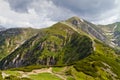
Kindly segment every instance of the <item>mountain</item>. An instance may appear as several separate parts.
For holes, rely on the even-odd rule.
[[[18,67],[26,66],[35,64],[48,65],[53,65],[68,64],[72,62],[70,61],[77,61],[89,55],[93,52],[92,45],[92,41],[87,36],[81,35],[68,26],[61,23],[58,23],[49,28],[41,30],[37,35],[33,36],[22,44],[21,46],[14,51],[8,56],[1,61],[2,64],[1,68],[4,69]],[[87,45],[89,46],[84,46]]]
[[[100,28],[96,27],[97,26],[85,20],[81,19],[80,19],[77,17],[73,17],[69,19],[65,22],[65,23],[72,26],[77,28],[78,30],[80,27],[81,31],[82,31],[86,33],[88,33],[86,34],[92,36],[92,39],[94,37],[99,40],[105,42],[106,42],[107,39],[105,35],[104,34],[104,33]]]
[[[6,28],[0,25],[0,31],[6,30],[4,29]]]
[[[21,45],[28,39],[32,36],[35,35],[36,35],[36,34],[38,30],[30,28],[10,28],[12,29],[7,29],[3,31],[0,32],[0,59],[1,59],[9,54],[16,49]]]
[[[116,22],[116,23],[105,25],[99,25],[99,26],[104,32],[107,38],[110,40],[111,44],[115,45],[114,46],[114,47],[118,47],[119,49],[120,45],[120,22]]]
[[[108,43],[112,40],[108,40],[110,39],[106,34],[105,30],[103,30],[103,27],[99,27],[104,25],[96,25],[89,22],[83,19],[77,17],[73,17],[69,19],[64,21],[59,22],[48,28],[40,29],[39,30],[33,29],[18,29],[18,28],[6,31],[1,32],[1,38],[4,38],[3,42],[4,42],[3,47],[8,42],[10,42],[9,45],[13,45],[13,43],[16,44],[15,41],[19,41],[19,45],[11,51],[8,49],[12,47],[11,46],[7,48],[3,48],[3,50],[6,49],[9,51],[6,56],[4,56],[0,62],[0,69],[5,70],[11,70],[16,72],[14,73],[21,74],[18,76],[13,74],[11,75],[17,76],[17,78],[21,78],[21,76],[20,75],[24,74],[25,75],[29,78],[33,80],[38,80],[42,78],[42,76],[39,79],[38,76],[42,75],[49,77],[51,73],[54,77],[56,76],[61,79],[55,79],[58,80],[109,80],[119,80],[120,78],[120,56],[118,55],[116,50],[112,47],[110,46],[114,44]],[[13,42],[7,41],[8,39],[13,40]],[[10,72],[6,72],[6,74],[12,74],[10,73]],[[11,79],[11,76],[7,77],[7,78]],[[30,72],[23,72],[25,71],[32,71]],[[18,71],[20,70],[24,71],[22,72]],[[10,35],[11,31],[13,33]],[[26,38],[24,33],[26,33]],[[45,74],[46,72],[50,74]],[[34,69],[38,69],[39,70],[34,70]],[[4,41],[5,39],[6,41],[5,43]],[[1,73],[5,73],[4,71]],[[35,76],[34,74],[36,74],[36,78]],[[20,38],[23,37],[22,39]],[[7,50],[3,51],[4,52]],[[44,74],[41,73],[43,72]]]

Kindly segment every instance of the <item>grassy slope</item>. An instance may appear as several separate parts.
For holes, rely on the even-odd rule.
[[[93,79],[106,80],[111,80],[115,78],[118,79],[116,78],[120,79],[120,70],[119,72],[120,68],[120,63],[115,60],[119,57],[117,57],[114,50],[106,45],[103,44],[97,41],[96,42],[95,47],[96,45],[96,51],[94,52],[95,53],[86,58],[78,62],[77,61],[75,65],[74,66],[74,67],[77,71],[81,73],[81,72],[88,76],[91,76],[95,78]],[[78,76],[80,76],[79,74]],[[82,66],[83,65],[85,66]],[[118,76],[115,76],[116,75]]]
[[[21,64],[22,66],[26,66],[35,64],[50,65],[59,65],[68,64],[75,61],[79,60],[91,54],[93,50],[92,45],[92,41],[86,36],[78,34],[78,33],[68,26],[64,24],[60,23],[58,23],[49,28],[41,30],[41,32],[37,35],[33,37],[27,41],[21,46],[11,54],[2,60],[0,65],[4,65],[3,64],[5,65],[0,67],[4,68],[16,67],[18,66],[15,66],[17,63],[18,62],[14,63],[14,58],[15,59],[19,61],[20,62],[19,60],[23,60]],[[50,64],[50,58],[52,58],[53,59],[55,63]],[[5,63],[6,59],[8,61]],[[19,58],[17,59],[16,58],[16,57]],[[18,57],[16,56],[20,56]],[[13,63],[11,63],[12,61]],[[11,66],[12,64],[13,66]],[[18,67],[20,67],[19,65]]]
[[[41,74],[34,75],[30,75],[30,78],[33,80],[63,80],[49,73],[39,73]]]

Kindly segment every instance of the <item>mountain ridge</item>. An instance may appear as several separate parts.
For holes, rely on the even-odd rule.
[[[38,30],[30,28],[9,28],[11,29],[7,29],[5,30],[0,32],[0,54],[2,59],[4,57],[13,51],[18,47],[19,47],[19,45],[23,44],[25,40],[29,39],[32,35],[36,34]]]
[[[0,31],[3,31],[7,29],[1,25],[0,26]]]

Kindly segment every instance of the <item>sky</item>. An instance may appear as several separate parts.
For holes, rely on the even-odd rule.
[[[120,21],[120,0],[0,0],[0,25],[2,25],[6,27],[27,27],[42,28],[50,26],[62,20],[66,20],[67,19],[74,16],[78,16],[78,17],[86,20],[96,24],[108,24]]]

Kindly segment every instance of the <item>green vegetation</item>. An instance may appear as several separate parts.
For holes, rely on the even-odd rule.
[[[6,78],[2,80],[32,80],[28,78],[21,78],[11,75],[7,77],[4,77]]]
[[[86,36],[82,35],[81,35],[77,32],[73,30],[73,29],[66,25],[61,23],[58,23],[49,28],[41,30],[38,34],[32,37],[23,44],[8,56],[1,60],[0,65],[1,69],[7,68],[22,67],[20,66],[16,66],[17,62],[19,62],[19,64],[23,66],[36,65],[46,65],[48,66],[57,65],[61,66],[65,64],[71,64],[71,62],[77,61],[84,58],[88,56],[93,52],[92,43],[91,39]],[[17,60],[16,62],[13,60]],[[7,63],[6,61],[7,59]]]
[[[29,28],[12,28],[7,30],[6,30],[0,33],[0,60],[6,56],[10,54],[8,53],[10,53],[16,49],[16,47],[17,47],[22,44],[23,44],[24,41],[28,39],[32,36],[35,35],[39,30],[40,32],[40,30]]]
[[[95,78],[86,74],[81,71],[82,72],[78,72],[76,69],[75,70],[72,66],[70,71],[72,76],[73,76],[74,80],[94,80]]]
[[[53,67],[52,70],[54,73],[64,72],[64,71],[66,67]]]
[[[52,72],[56,74],[60,74],[62,76],[66,76],[67,80],[107,80],[120,79],[120,63],[115,60],[119,58],[116,55],[114,50],[110,47],[109,46],[102,43],[96,40],[95,39],[95,43],[94,45],[96,49],[95,50],[92,54],[81,60],[77,61],[76,60],[74,64],[73,62],[70,66],[62,67],[52,67]],[[38,73],[40,74],[30,75],[30,79],[35,80],[43,79],[48,80],[52,79],[53,80],[61,80],[61,78],[56,77],[56,76],[49,73]],[[19,70],[25,71],[23,70],[28,71],[32,71],[33,69],[37,69],[37,65],[36,68],[32,66],[30,67],[31,66],[27,67],[29,68],[25,67],[22,69],[17,68],[12,70],[18,71],[16,70],[20,71]],[[8,72],[6,71],[6,73],[10,74],[12,73],[8,71]],[[40,69],[39,66],[38,69]],[[17,74],[16,71],[15,73]],[[48,77],[45,77],[46,76]]]
[[[9,74],[13,76],[21,76],[21,75],[18,71],[14,71],[6,70],[2,72],[5,72],[3,73]]]
[[[2,72],[1,70],[0,74],[0,80],[33,80],[29,78],[24,77],[26,78],[22,77],[24,78],[17,77],[21,75],[17,75],[20,74],[16,71],[3,71],[8,74],[10,75],[8,77],[7,75],[4,79],[1,74],[2,74],[1,71]]]
[[[75,61],[78,60],[82,59],[88,56],[92,53],[93,49],[92,46],[92,42],[88,37],[75,34],[74,33],[70,41],[65,47],[64,50],[65,48],[65,55],[64,62],[66,63],[70,63]]]
[[[48,66],[40,65],[30,65],[32,66],[21,67],[17,68],[13,68],[9,69],[11,71],[5,71],[8,73],[14,71],[19,71],[30,72],[35,69],[47,68],[46,67]]]
[[[53,75],[49,73],[39,73],[41,74],[34,75],[30,75],[30,78],[33,80],[63,80],[59,78],[54,75]]]
[[[120,75],[119,71],[119,67],[120,69],[119,63],[117,63],[113,60],[106,57],[101,56],[99,55],[100,56],[91,55],[91,56],[87,58],[82,60],[82,61],[77,62],[74,67],[75,67],[75,68],[78,72],[82,72],[93,77],[102,79],[106,78],[108,80],[112,80],[112,75],[115,74],[114,76],[115,78],[119,78],[120,80],[120,76],[119,73]],[[110,72],[107,72],[107,69],[110,69]],[[108,64],[106,65],[110,65],[108,66],[104,65],[103,63]],[[113,68],[109,68],[109,66],[111,67]],[[83,65],[85,66],[82,66]],[[103,70],[104,69],[106,70]],[[118,76],[115,76],[116,75]]]
[[[4,79],[2,77],[2,72],[0,70],[0,80]]]
[[[92,54],[86,58],[82,60],[75,63],[74,67],[78,72],[82,72],[87,75],[91,76],[95,78],[98,78],[104,80],[104,79],[107,80],[112,80],[113,78],[113,77],[117,79],[120,79],[120,70],[119,72],[120,68],[120,63],[116,62],[115,58],[116,59],[117,58],[115,54],[115,51],[111,48],[108,46],[101,43],[97,41],[95,41],[96,43],[96,51]]]

